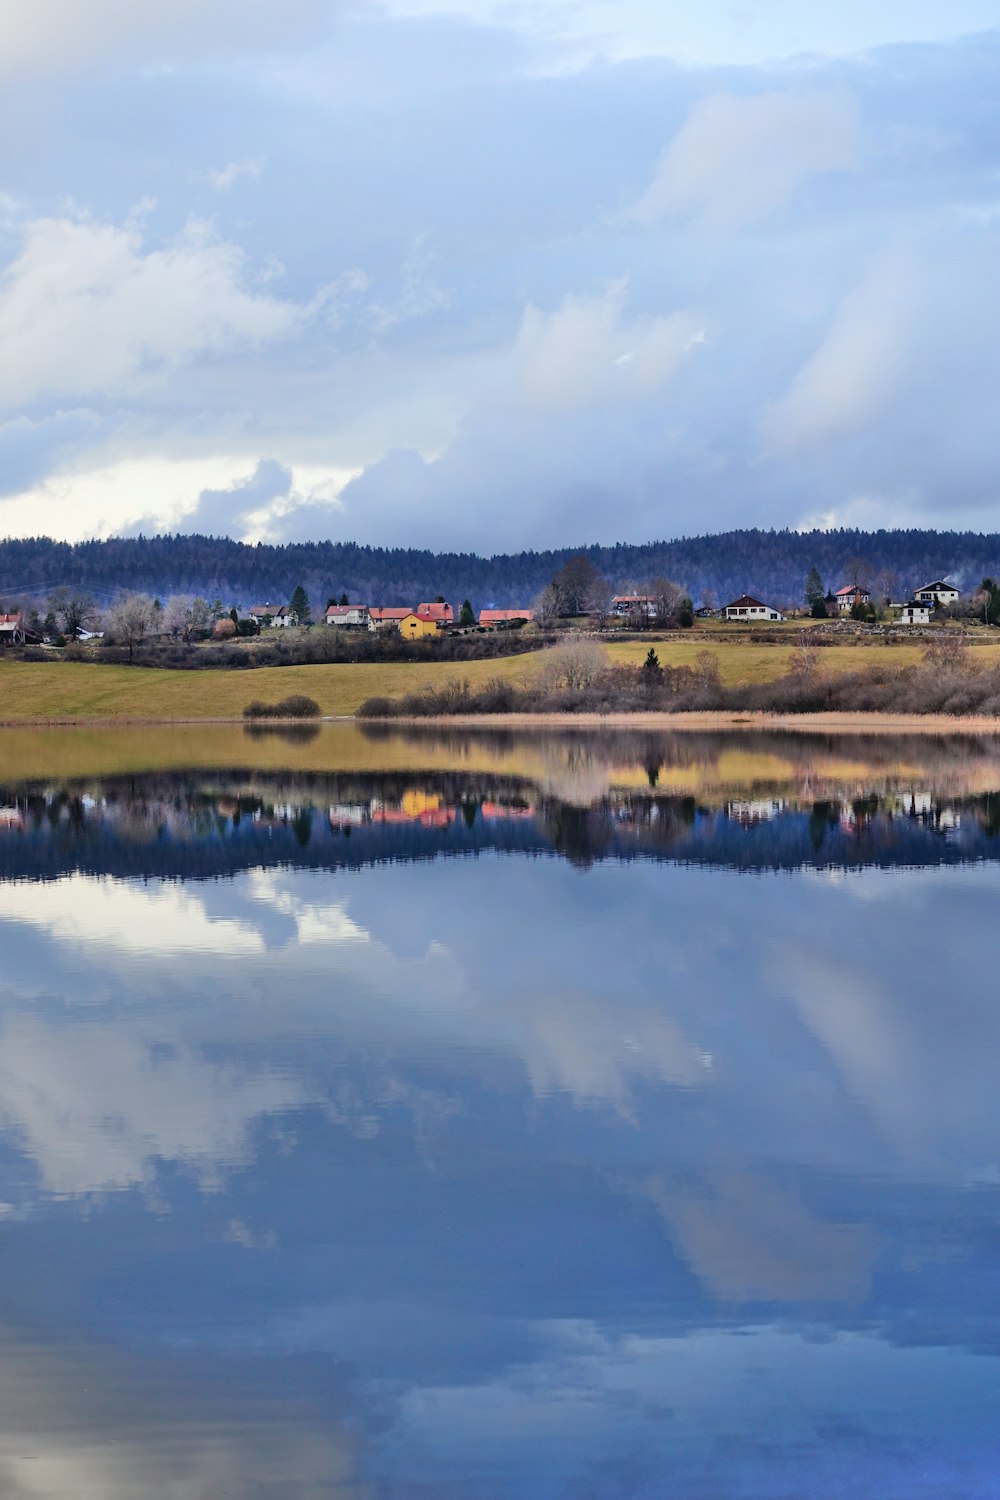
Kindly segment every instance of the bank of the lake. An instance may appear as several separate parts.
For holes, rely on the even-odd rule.
[[[366,700],[377,697],[395,699],[465,681],[473,691],[498,677],[521,685],[545,667],[548,650],[525,655],[465,662],[314,663],[291,666],[194,670],[142,667],[74,660],[35,662],[0,656],[0,724],[78,724],[219,722],[238,720],[252,698],[274,703],[298,693],[315,699],[324,718],[352,717]],[[672,633],[652,643],[663,667],[692,667],[705,652],[714,657],[722,687],[752,687],[775,681],[787,673],[797,643],[766,644],[742,638],[708,640],[697,632]],[[822,674],[831,676],[883,666],[908,667],[918,664],[925,648],[917,642],[888,646],[860,642],[823,647],[819,654]],[[649,640],[613,639],[603,643],[611,666],[639,666],[649,648]],[[1000,638],[973,645],[971,657],[977,667],[1000,665]],[[677,723],[679,716],[657,714],[654,719]],[[732,714],[704,721],[723,724]]]
[[[668,731],[789,730],[805,733],[856,734],[930,733],[1000,734],[1000,717],[976,715],[857,713],[816,713],[786,714],[757,711],[705,711],[609,713],[540,713],[478,714],[408,717],[402,716],[370,721],[390,729],[432,726],[440,730],[450,727],[466,730],[599,728]]]

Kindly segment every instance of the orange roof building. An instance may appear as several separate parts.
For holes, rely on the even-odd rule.
[[[419,604],[415,612],[419,618],[432,621],[439,625],[452,624],[454,619],[453,607],[449,604],[438,602],[425,602]]]
[[[479,616],[479,625],[490,626],[506,623],[515,620],[533,620],[534,616],[533,610],[529,608],[516,608],[512,609],[481,609]]]

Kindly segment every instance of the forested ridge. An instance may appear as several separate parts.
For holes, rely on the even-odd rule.
[[[104,597],[125,589],[157,594],[194,593],[229,604],[288,600],[296,585],[303,584],[314,603],[345,591],[351,599],[383,604],[411,604],[440,594],[453,601],[469,597],[477,607],[527,605],[568,558],[585,554],[616,588],[639,586],[652,577],[671,577],[698,603],[708,590],[718,604],[747,591],[778,605],[801,601],[805,576],[815,565],[826,587],[836,588],[859,559],[871,570],[897,573],[901,592],[945,575],[970,590],[986,575],[1000,576],[1000,534],[913,529],[869,532],[847,529],[802,532],[749,529],[638,545],[588,546],[490,556],[323,541],[275,546],[197,535],[144,536],[66,543],[42,537],[0,540],[0,601],[72,584]]]

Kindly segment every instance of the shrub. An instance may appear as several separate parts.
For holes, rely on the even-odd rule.
[[[399,711],[398,700],[391,700],[385,697],[375,696],[364,701],[358,708],[358,717],[369,719],[379,719],[397,716]]]
[[[304,719],[320,717],[322,712],[319,704],[314,699],[302,694],[294,694],[278,702],[270,704],[254,699],[243,708],[243,716],[248,719],[273,718],[293,718]]]

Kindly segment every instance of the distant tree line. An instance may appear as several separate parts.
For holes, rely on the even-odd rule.
[[[473,554],[370,547],[348,542],[322,541],[275,546],[196,535],[116,538],[71,544],[42,538],[0,540],[0,600],[46,597],[56,586],[92,593],[106,606],[115,594],[141,593],[162,599],[177,594],[249,604],[261,597],[289,601],[298,585],[314,600],[346,594],[370,604],[408,605],[440,595],[454,602],[468,599],[474,607],[525,605],[538,596],[573,558],[584,558],[615,593],[642,579],[673,579],[699,605],[710,595],[720,606],[747,590],[775,606],[802,605],[803,582],[814,566],[829,590],[850,582],[850,564],[861,559],[873,578],[885,571],[898,576],[903,592],[936,578],[948,576],[970,591],[985,577],[1000,578],[1000,535],[918,529],[869,532],[844,528],[807,532],[747,529],[641,545],[591,546],[483,557]]]

